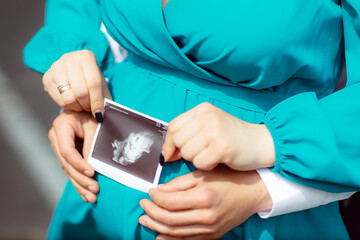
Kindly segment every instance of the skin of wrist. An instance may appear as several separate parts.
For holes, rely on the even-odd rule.
[[[238,171],[238,173],[232,174],[229,171],[229,176],[231,176],[233,182],[237,185],[244,185],[244,184],[248,186],[247,190],[248,198],[247,202],[252,204],[247,206],[250,214],[250,216],[258,212],[273,208],[272,207],[273,203],[268,191],[259,174],[254,170],[252,171],[246,171],[244,172]],[[244,188],[237,193],[242,195]]]
[[[258,160],[258,164],[257,168],[262,168],[273,167],[275,163],[275,148],[273,139],[271,134],[265,124],[257,124],[258,135],[258,139],[260,139],[260,141],[258,141],[258,146],[261,150],[257,152],[259,153]]]
[[[256,176],[257,180],[257,184],[256,186],[258,194],[258,203],[255,208],[255,213],[269,209],[271,209],[273,205],[273,203],[269,193],[266,187],[258,173],[255,170],[254,173]]]

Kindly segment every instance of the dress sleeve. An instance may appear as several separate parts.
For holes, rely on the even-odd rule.
[[[274,107],[267,113],[264,122],[273,136],[276,154],[276,161],[272,171],[276,172],[285,178],[303,185],[329,192],[348,192],[360,190],[360,104],[360,0],[343,0],[342,5],[346,63],[347,67],[347,83],[345,88],[319,100],[315,93],[310,92],[297,95],[285,100]]]
[[[102,67],[111,61],[109,48],[109,44],[104,34],[100,31],[101,15],[99,0],[48,0],[46,5],[45,24],[28,43],[24,49],[24,61],[25,65],[32,69],[41,73],[45,73],[55,61],[59,59],[63,54],[74,51],[86,49],[92,51],[95,55],[99,66]]]

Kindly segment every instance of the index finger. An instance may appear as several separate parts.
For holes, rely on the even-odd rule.
[[[97,64],[96,60],[94,61],[90,61],[86,64],[83,65],[83,74],[84,74],[88,89],[90,98],[90,103],[91,111],[94,117],[96,117],[98,121],[101,120],[100,123],[102,120],[103,106],[103,92],[102,85],[103,77]],[[97,116],[96,116],[97,112],[101,114],[101,119]]]
[[[199,172],[195,171],[175,178],[168,182],[163,184],[159,184],[157,188],[158,188],[158,190],[165,192],[170,192],[183,191],[187,190],[196,186],[199,180],[198,173]]]
[[[191,209],[207,208],[211,204],[208,200],[208,195],[205,190],[197,186],[184,191],[167,192],[161,191],[157,189],[152,189],[150,192],[150,196],[154,203],[159,206],[165,209],[172,211]]]
[[[67,73],[70,85],[71,84],[72,91],[81,107],[86,111],[90,111],[90,100],[87,86],[81,65],[78,63],[68,63],[68,75]]]
[[[163,192],[159,190],[155,189],[151,190],[150,196],[155,204],[165,209],[172,211],[184,210],[189,209],[195,209],[204,208],[208,207],[208,204],[205,204],[204,196],[201,190],[195,187],[189,190],[184,191],[170,192]]]

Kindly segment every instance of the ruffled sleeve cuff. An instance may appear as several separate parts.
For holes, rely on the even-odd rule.
[[[111,58],[107,58],[109,51],[109,43],[105,36],[100,30],[94,31],[89,30],[76,32],[71,32],[65,29],[56,29],[45,26],[39,30],[39,31],[24,48],[24,64],[30,68],[43,74],[50,68],[52,64],[60,58],[63,54],[74,51],[81,50],[90,50],[95,54],[99,67],[106,65]]]
[[[287,167],[294,165],[292,168],[297,171],[301,171],[300,169],[304,167],[298,159],[305,155],[302,152],[311,150],[309,139],[305,137],[312,136],[314,132],[312,128],[314,124],[313,119],[311,119],[311,109],[305,109],[301,106],[309,106],[313,107],[316,103],[318,101],[315,94],[311,93],[304,93],[292,97],[285,100],[276,105],[265,114],[264,122],[271,134],[274,142],[275,152],[275,163],[272,169],[273,172],[282,173],[287,175],[292,173],[287,171]],[[310,147],[307,149],[301,149],[301,147]]]
[[[268,111],[264,119],[264,123],[269,130],[274,140],[275,152],[275,163],[272,171],[278,173],[283,177],[291,181],[314,188],[330,192],[345,192],[354,190],[337,184],[332,184],[331,176],[340,176],[345,173],[339,172],[336,166],[342,166],[343,164],[339,152],[335,135],[332,126],[323,110],[315,93],[310,92],[296,95],[281,102]]]

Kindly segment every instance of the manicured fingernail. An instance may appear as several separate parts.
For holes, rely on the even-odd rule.
[[[84,202],[88,202],[86,198],[82,195],[81,196]]]
[[[95,190],[94,186],[90,185],[86,188],[89,188],[87,189],[93,192]]]
[[[164,154],[162,153],[164,152],[160,153],[159,160],[160,165],[163,166],[165,161]]]
[[[84,170],[84,172],[83,173],[88,176],[90,177],[90,171],[88,170]]]
[[[102,123],[103,122],[103,118],[102,114],[100,110],[98,110],[95,112],[95,116],[98,123]]]
[[[159,236],[155,238],[157,239],[155,240],[165,240],[165,238],[161,236]]]
[[[147,226],[146,222],[142,219],[140,219],[139,222],[142,226],[147,227]]]

